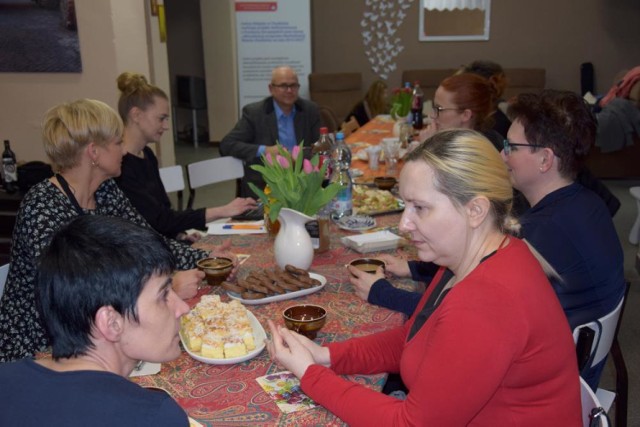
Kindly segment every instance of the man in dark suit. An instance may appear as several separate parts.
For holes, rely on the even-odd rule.
[[[246,105],[243,109],[242,116],[235,126],[221,141],[220,150],[221,156],[229,155],[243,160],[245,167],[245,175],[242,180],[240,192],[240,197],[256,197],[249,187],[247,182],[252,182],[260,188],[264,188],[265,184],[259,173],[249,167],[254,164],[261,164],[260,155],[268,153],[277,154],[276,141],[288,149],[304,141],[304,147],[309,147],[319,138],[320,116],[317,105],[313,102],[298,98],[299,83],[296,72],[288,66],[274,68],[269,89],[271,96],[261,101]]]

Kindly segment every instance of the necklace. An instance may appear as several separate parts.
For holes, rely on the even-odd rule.
[[[84,215],[85,212],[80,205],[75,196],[75,191],[61,174],[57,173],[55,176],[70,202],[79,215]]]

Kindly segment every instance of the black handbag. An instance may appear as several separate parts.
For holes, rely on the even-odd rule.
[[[53,171],[50,165],[41,161],[31,161],[17,167],[18,187],[21,193],[26,193],[31,187],[40,182],[53,176]]]

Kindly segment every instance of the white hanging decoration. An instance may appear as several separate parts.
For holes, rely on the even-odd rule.
[[[365,53],[371,65],[372,70],[382,79],[388,79],[389,74],[397,68],[395,60],[398,54],[404,50],[401,39],[396,34],[406,15],[405,10],[410,7],[413,0],[365,0],[365,10],[361,22],[363,43],[365,47]]]

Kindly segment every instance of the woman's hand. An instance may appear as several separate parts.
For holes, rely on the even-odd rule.
[[[385,278],[383,267],[378,267],[374,275],[358,268],[348,265],[347,268],[351,275],[349,280],[354,287],[356,295],[366,301],[368,301],[368,296],[372,286],[377,280]]]
[[[190,270],[178,271],[173,275],[172,282],[172,288],[181,299],[186,300],[195,297],[197,293],[199,285],[205,277],[205,273],[197,269],[192,269]]]
[[[223,206],[207,208],[205,214],[207,223],[216,219],[236,216],[256,207],[257,203],[255,199],[251,198],[235,198],[233,201]]]
[[[291,371],[296,377],[301,378],[304,374],[309,366],[313,364],[320,364],[326,366],[330,366],[330,358],[329,349],[318,345],[316,343],[301,335],[291,331],[281,326],[276,326],[273,321],[269,320],[268,323],[271,334],[271,340],[267,344],[267,349],[271,358],[287,369]]]
[[[390,273],[397,277],[411,277],[411,273],[407,259],[386,254],[381,254],[376,257],[385,262],[385,272]]]
[[[225,257],[231,259],[233,263],[233,268],[227,280],[231,281],[235,280],[236,275],[238,270],[238,259],[234,254],[230,252],[231,245],[231,241],[228,239],[215,249],[210,252],[209,256],[214,257]]]

